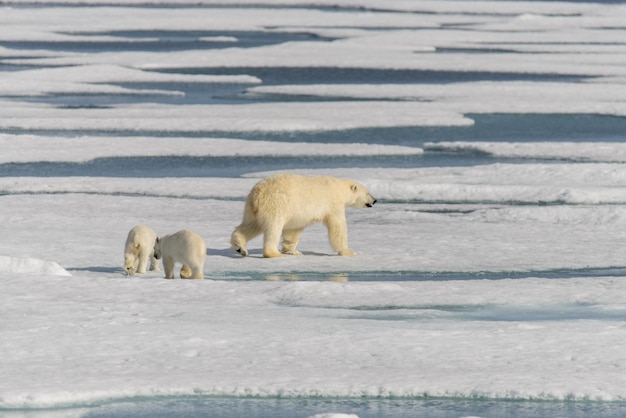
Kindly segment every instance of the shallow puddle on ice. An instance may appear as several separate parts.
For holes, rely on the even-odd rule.
[[[605,321],[626,321],[626,309],[606,309],[600,306],[577,304],[531,305],[526,306],[516,305],[480,305],[423,306],[409,307],[355,308],[349,311],[358,311],[358,314],[348,314],[347,318],[356,319],[361,319],[391,321],[429,321],[434,320],[471,321],[539,322],[548,321],[592,320]]]
[[[71,417],[94,418],[119,418],[131,416],[137,418],[240,418],[302,418],[325,413],[335,413],[354,414],[361,418],[405,417],[441,418],[469,416],[485,417],[498,416],[514,416],[520,418],[566,416],[570,418],[586,418],[591,416],[599,418],[612,418],[623,417],[626,410],[626,402],[548,402],[466,399],[287,399],[195,398],[183,397],[182,398],[148,399],[133,399],[85,408],[35,411],[8,411],[3,416],[10,418],[42,418]]]

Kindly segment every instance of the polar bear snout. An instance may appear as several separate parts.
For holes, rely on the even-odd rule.
[[[158,236],[155,241],[155,244],[153,248],[153,257],[158,260],[161,259],[161,252],[160,243],[160,239]]]
[[[368,207],[373,207],[373,206],[377,201],[377,199],[372,196],[368,194],[368,202],[366,202],[365,206]]]

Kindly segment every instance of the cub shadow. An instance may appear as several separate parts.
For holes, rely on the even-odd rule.
[[[229,258],[233,259],[240,258],[245,258],[241,255],[234,250],[230,248],[221,249],[217,249],[207,248],[206,255],[209,256],[220,256]],[[263,258],[262,249],[255,249],[253,250],[249,250],[249,254],[246,258]]]
[[[144,274],[137,273],[132,276],[128,276],[125,271],[123,267],[115,267],[93,266],[89,266],[87,267],[74,267],[66,268],[66,270],[72,274],[77,273],[91,273],[111,275],[118,276],[125,278],[131,278],[151,279],[155,277],[163,274],[162,268],[158,271],[148,271]]]
[[[242,256],[230,248],[220,249],[207,248],[206,253],[207,256],[219,256],[231,258],[239,258]]]
[[[65,269],[69,272],[82,272],[103,273],[115,273],[124,274],[125,272],[122,267],[115,267],[93,266],[87,267],[69,267]]]

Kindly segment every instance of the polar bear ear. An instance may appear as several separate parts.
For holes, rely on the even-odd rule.
[[[352,184],[351,186],[351,190],[354,192],[356,192],[358,190],[358,186],[356,184]]]

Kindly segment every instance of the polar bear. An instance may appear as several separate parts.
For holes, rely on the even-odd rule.
[[[149,271],[159,271],[159,261],[154,257],[153,252],[154,246],[157,236],[156,232],[148,226],[142,225],[137,225],[129,231],[125,245],[124,256],[124,268],[127,275],[132,276],[136,273],[145,274],[148,260],[150,260]]]
[[[157,238],[154,247],[154,256],[158,259],[163,259],[163,265],[166,279],[172,279],[175,277],[173,272],[175,263],[183,264],[180,273],[180,278],[204,279],[203,271],[206,254],[206,246],[204,240],[195,232],[188,230],[182,230],[172,234]]]
[[[282,235],[282,254],[301,255],[296,249],[299,239],[304,228],[314,223],[323,222],[327,228],[330,244],[339,255],[350,256],[355,254],[348,246],[345,206],[359,208],[372,207],[377,201],[362,184],[351,180],[327,176],[312,177],[290,174],[278,174],[260,181],[251,190],[246,201],[242,223],[236,228],[231,237],[231,248],[245,256],[249,255],[246,246],[249,240],[264,233],[263,256],[268,258],[281,256],[278,247]]]

